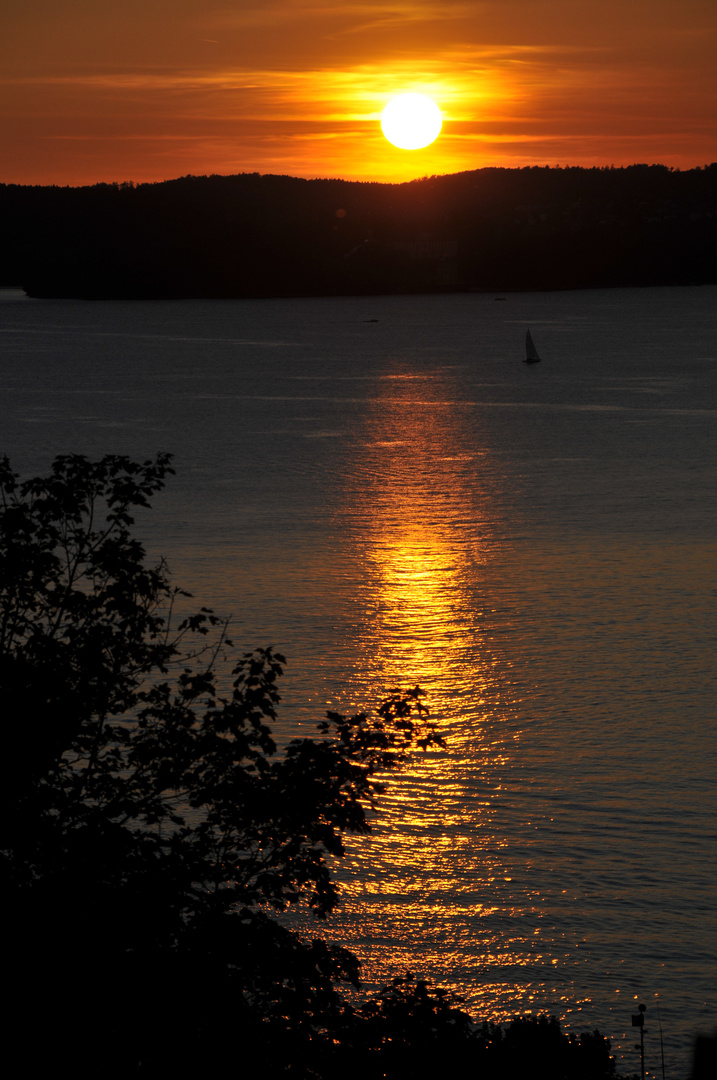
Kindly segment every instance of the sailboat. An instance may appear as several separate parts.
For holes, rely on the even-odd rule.
[[[524,362],[530,364],[540,362],[541,358],[538,353],[529,329],[526,334],[526,357]]]

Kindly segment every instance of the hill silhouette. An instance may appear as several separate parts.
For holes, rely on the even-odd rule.
[[[624,168],[490,168],[396,184],[302,179],[277,175],[191,176],[154,184],[99,184],[82,188],[0,185],[0,207],[5,233],[0,265],[0,281],[22,285],[30,296],[68,298],[215,298],[396,293],[478,290],[493,291],[713,283],[717,281],[717,163],[682,172],[659,165],[635,165]]]

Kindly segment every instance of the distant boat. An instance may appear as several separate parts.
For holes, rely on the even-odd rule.
[[[524,362],[530,364],[540,362],[541,358],[538,353],[529,329],[526,334],[526,357]]]

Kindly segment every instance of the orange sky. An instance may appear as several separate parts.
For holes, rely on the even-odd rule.
[[[717,0],[237,0],[2,0],[0,7],[0,182],[76,184],[118,180],[151,181],[189,174],[253,172],[393,181],[487,166],[662,163],[685,169],[717,160]],[[410,90],[430,94],[444,111],[444,130],[432,147],[414,152],[393,148],[380,132],[380,111],[393,94]]]

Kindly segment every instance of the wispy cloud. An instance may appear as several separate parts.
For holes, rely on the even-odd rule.
[[[196,171],[290,171],[300,175],[340,175],[348,178],[395,179],[493,164],[555,162],[558,151],[576,162],[621,162],[639,144],[641,157],[685,165],[687,152],[695,164],[717,158],[717,66],[714,62],[717,10],[713,0],[607,0],[588,6],[564,0],[308,0],[123,0],[123,5],[93,5],[87,0],[35,0],[0,10],[0,139],[4,180],[73,182],[128,175],[150,179]],[[405,153],[387,147],[377,120],[390,97],[408,89],[426,93],[440,105],[446,119],[440,139],[426,151]]]

